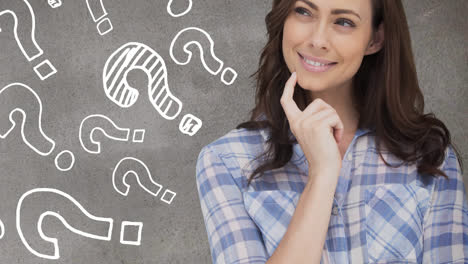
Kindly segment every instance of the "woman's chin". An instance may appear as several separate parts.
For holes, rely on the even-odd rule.
[[[298,78],[298,82],[297,82],[300,86],[302,88],[305,90],[311,91],[312,92],[316,92],[325,90],[327,86],[324,84],[322,84],[314,80],[304,80],[299,77]]]

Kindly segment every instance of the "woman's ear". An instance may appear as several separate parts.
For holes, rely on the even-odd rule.
[[[374,33],[372,38],[366,50],[365,55],[369,55],[377,52],[383,47],[384,41],[384,26],[383,21],[379,26],[377,32]]]

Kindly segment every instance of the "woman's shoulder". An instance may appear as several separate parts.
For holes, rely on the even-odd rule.
[[[198,156],[197,166],[197,177],[214,177],[215,174],[203,175],[203,172],[210,167],[212,172],[217,171],[215,172],[225,178],[229,173],[230,177],[224,179],[225,182],[234,181],[239,188],[244,188],[247,180],[246,176],[259,161],[254,160],[263,153],[265,149],[264,145],[265,141],[262,130],[251,130],[243,128],[229,130],[226,134],[225,134],[211,142],[202,148]]]

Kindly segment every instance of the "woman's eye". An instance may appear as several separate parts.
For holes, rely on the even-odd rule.
[[[339,19],[337,23],[342,23],[350,25],[345,27],[353,27],[355,26],[353,22],[347,19]]]
[[[295,12],[302,15],[307,15],[309,14],[307,10],[301,7],[297,7],[299,8],[295,8]]]

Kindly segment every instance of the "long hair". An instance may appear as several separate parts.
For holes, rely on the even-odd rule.
[[[458,151],[452,143],[450,132],[444,124],[432,113],[424,114],[424,99],[418,83],[417,74],[412,51],[410,35],[405,13],[401,0],[372,0],[372,27],[374,33],[383,21],[385,38],[383,47],[378,52],[364,57],[361,65],[353,79],[353,98],[360,117],[358,128],[371,128],[375,130],[377,150],[385,165],[390,166],[381,155],[381,143],[390,152],[407,164],[417,163],[418,174],[434,176],[438,174],[448,179],[447,175],[438,168],[443,162],[448,144],[452,145],[457,155],[459,163],[463,171],[462,161]],[[289,71],[283,57],[282,48],[283,26],[296,1],[284,0],[274,0],[272,9],[265,18],[268,40],[261,53],[258,70],[249,77],[255,77],[256,81],[255,107],[250,111],[250,120],[237,125],[236,129],[243,128],[254,130],[267,128],[270,133],[266,151],[255,159],[265,158],[265,162],[255,169],[249,178],[248,185],[256,176],[266,171],[282,167],[292,158],[293,146],[298,141],[289,139],[289,124],[280,102],[284,86],[290,75]],[[305,90],[296,84],[293,97],[300,109],[304,110],[308,104]],[[260,115],[265,115],[264,120],[259,120]]]

